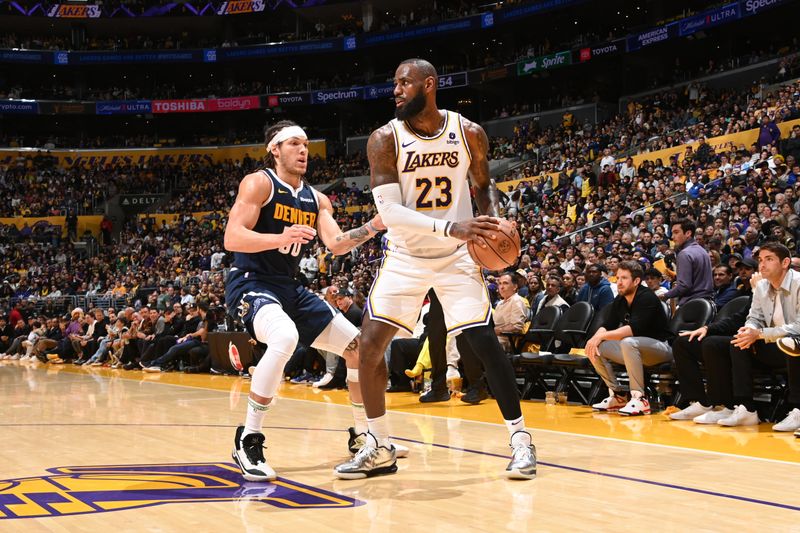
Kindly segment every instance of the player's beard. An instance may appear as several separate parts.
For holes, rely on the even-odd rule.
[[[409,100],[406,100],[404,105],[395,109],[395,115],[398,120],[405,121],[414,117],[420,113],[425,108],[426,102],[424,94],[421,92]]]

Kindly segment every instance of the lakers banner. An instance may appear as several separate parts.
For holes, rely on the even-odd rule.
[[[263,0],[236,0],[232,1],[227,1],[222,3],[217,12],[218,15],[226,15],[252,13],[259,12],[263,12],[265,8],[265,4]]]
[[[265,153],[264,144],[247,144],[247,145],[213,147],[163,148],[72,150],[50,150],[47,154],[57,158],[60,166],[69,168],[77,166],[91,168],[96,167],[124,165],[147,165],[155,163],[168,163],[178,165],[186,165],[196,163],[205,164],[218,163],[226,160],[241,161],[246,157],[254,159],[262,159]],[[0,148],[0,165],[13,164],[18,157],[34,157],[43,151],[39,149],[18,149]],[[309,144],[309,153],[313,156],[326,157],[326,144],[324,140],[312,140]]]
[[[51,7],[47,13],[47,16],[53,18],[100,18],[102,15],[101,7],[97,5],[82,5],[56,4]]]
[[[0,224],[5,225],[13,225],[20,229],[26,226],[33,228],[39,225],[51,225],[59,229],[62,237],[67,235],[65,216],[54,216],[52,217],[10,217],[0,218]],[[103,217],[99,215],[78,216],[77,231],[78,238],[88,230],[93,236],[98,237],[100,232],[100,227]]]
[[[757,141],[759,133],[759,129],[752,129],[746,131],[710,138],[705,141],[714,148],[715,152],[726,151],[742,147],[749,148],[751,144]],[[635,166],[637,167],[644,161],[654,161],[660,158],[665,164],[673,155],[678,155],[679,159],[683,157],[688,147],[697,150],[698,142],[691,143],[665,149],[637,155],[632,157]],[[790,135],[792,128],[796,125],[800,124],[800,119],[778,123],[778,126],[781,131],[781,138],[784,139]]]

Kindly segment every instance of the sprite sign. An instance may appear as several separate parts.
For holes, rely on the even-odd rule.
[[[541,71],[568,65],[572,64],[572,55],[570,51],[563,51],[554,54],[530,58],[526,58],[517,63],[517,74],[520,76],[530,74]]]

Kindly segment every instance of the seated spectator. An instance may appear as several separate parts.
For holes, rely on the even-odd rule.
[[[617,285],[619,294],[615,299],[606,321],[586,344],[585,351],[595,369],[609,388],[609,397],[592,406],[595,410],[612,412],[616,411],[624,415],[645,415],[651,412],[649,401],[645,396],[644,367],[669,362],[673,358],[670,343],[672,336],[668,329],[668,321],[664,307],[654,293],[647,286],[640,284],[644,275],[639,263],[630,261],[620,263],[617,273]],[[626,391],[618,384],[611,362],[625,365],[630,382],[630,393]]]
[[[511,349],[511,342],[505,334],[524,334],[529,321],[529,313],[530,309],[526,300],[517,293],[519,286],[518,277],[513,273],[503,273],[498,280],[498,291],[501,299],[497,304],[493,312],[494,330],[503,349],[508,353]]]
[[[192,332],[186,332],[186,334],[176,340],[176,344],[169,349],[164,355],[154,360],[149,366],[144,368],[144,372],[162,372],[167,366],[172,364],[175,360],[181,358],[187,361],[189,351],[206,343],[207,333],[213,331],[215,324],[211,321],[206,320],[209,309],[208,303],[201,301],[199,305],[189,304],[190,310],[197,311],[199,318],[196,322],[196,329]]]
[[[669,415],[672,420],[691,420],[700,424],[716,424],[734,413],[730,349],[733,338],[744,325],[750,310],[750,302],[738,312],[692,331],[680,332],[673,342],[672,346],[677,374],[680,384],[683,409]],[[699,362],[703,362],[707,376],[707,385],[705,390]]]
[[[718,309],[720,309],[731,300],[739,295],[739,292],[734,284],[734,278],[732,269],[728,265],[720,264],[713,269],[714,296],[714,301]]]
[[[648,288],[650,288],[659,298],[668,291],[663,285],[663,275],[657,268],[650,268],[645,273],[645,282]]]
[[[534,315],[538,314],[544,307],[553,306],[559,307],[563,310],[569,308],[569,304],[559,295],[562,287],[562,282],[559,277],[551,276],[546,279],[545,291],[543,297],[539,299]]]
[[[64,332],[66,329],[66,324],[61,320],[53,318],[48,320],[48,325],[46,333],[39,339],[32,353],[32,356],[42,362],[48,362],[47,353],[56,348],[63,338]]]
[[[790,269],[790,252],[783,244],[772,242],[765,242],[758,251],[759,271],[762,277],[755,285],[751,307],[744,326],[735,334],[730,350],[733,380],[733,398],[736,406],[732,415],[717,422],[724,426],[758,425],[759,420],[753,395],[754,363],[773,369],[783,369],[788,367],[789,387],[788,405],[791,410],[783,420],[772,427],[776,431],[797,431],[800,427],[800,358],[783,353],[777,342],[782,338],[792,336],[782,346],[789,348],[797,346],[796,339],[800,334],[800,273]]]
[[[615,299],[612,291],[610,282],[602,276],[606,268],[601,264],[597,263],[586,266],[585,273],[585,283],[577,295],[577,301],[584,301],[589,303],[596,313]]]
[[[0,353],[5,353],[10,346],[13,340],[14,330],[13,326],[9,324],[5,317],[0,317]]]

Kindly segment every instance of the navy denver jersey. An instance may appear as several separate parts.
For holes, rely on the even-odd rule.
[[[298,224],[306,225],[315,228],[319,211],[319,207],[314,190],[303,182],[297,191],[281,180],[272,169],[261,170],[272,182],[272,193],[262,207],[258,220],[252,230],[260,233],[281,234],[285,228]],[[306,244],[296,243],[276,249],[254,253],[234,252],[233,265],[240,270],[264,276],[284,276],[293,277],[299,269],[299,263],[305,251],[311,247],[313,240]]]

